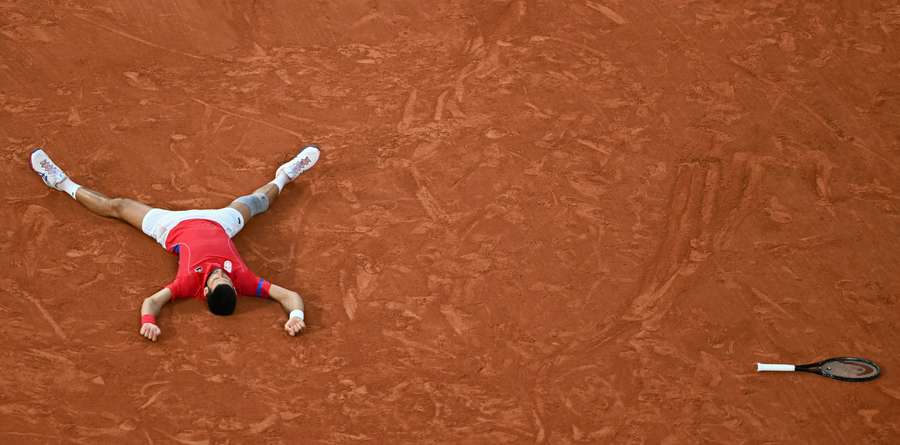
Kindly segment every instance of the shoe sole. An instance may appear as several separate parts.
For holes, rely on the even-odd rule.
[[[307,146],[293,159],[298,159],[307,156],[310,158],[310,162],[306,165],[302,165],[300,170],[297,175],[298,177],[305,172],[312,168],[317,162],[320,156],[320,149],[315,146]],[[283,171],[284,165],[283,165],[275,172],[278,174]]]
[[[302,166],[301,164],[301,169],[300,174],[312,168],[317,162],[320,156],[320,149],[315,146],[306,146],[297,156],[297,158],[309,157],[311,159],[308,165]]]
[[[46,173],[42,172],[39,168],[39,161],[34,160],[36,155],[41,156],[55,166],[58,170],[62,171],[55,164],[41,147],[38,147],[31,152],[30,160],[32,169],[40,176],[42,180],[47,186],[56,190],[61,190],[56,185],[50,184]],[[63,172],[63,179],[56,184],[58,184],[64,181],[67,177]]]
[[[30,163],[32,168],[41,178],[44,183],[49,187],[54,188],[48,181],[46,174],[39,170],[37,163],[40,162],[35,160],[35,156],[40,152],[45,158],[50,159],[43,150],[43,149],[39,147],[34,149],[31,153],[30,158]]]

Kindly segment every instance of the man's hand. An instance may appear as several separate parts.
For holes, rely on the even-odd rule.
[[[155,342],[161,333],[160,328],[156,324],[150,323],[143,323],[140,330],[140,334],[150,340]]]
[[[155,342],[161,333],[161,329],[157,326],[155,317],[159,315],[161,309],[172,297],[172,293],[169,288],[164,288],[143,301],[141,309],[141,323],[140,334],[150,340]]]
[[[280,303],[284,309],[288,313],[289,320],[284,324],[284,329],[290,336],[295,336],[306,328],[303,311],[304,307],[302,298],[296,292],[286,289],[272,283],[269,290],[269,296],[274,300]]]
[[[304,322],[301,318],[297,317],[292,317],[285,323],[284,328],[289,335],[294,336],[300,333],[306,327]]]

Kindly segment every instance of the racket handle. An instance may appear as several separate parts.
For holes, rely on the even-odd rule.
[[[757,372],[772,371],[777,371],[788,372],[795,371],[795,365],[787,364],[773,364],[757,363]]]

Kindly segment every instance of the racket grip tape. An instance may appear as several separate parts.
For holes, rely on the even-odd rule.
[[[772,371],[777,371],[788,372],[795,371],[795,365],[789,364],[773,364],[757,363],[757,372]]]

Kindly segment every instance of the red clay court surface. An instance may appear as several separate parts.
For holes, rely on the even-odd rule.
[[[900,8],[895,1],[439,1],[230,2],[84,1],[0,2],[0,143],[2,147],[2,266],[0,310],[0,443],[286,443],[572,443],[675,444],[704,443],[896,443],[900,434],[900,277]],[[29,152],[40,145],[80,184],[171,209],[217,208],[272,178],[274,169],[307,142],[322,145],[323,157],[312,171],[287,187],[278,203],[235,238],[244,258],[257,273],[305,296],[310,330],[296,339],[281,331],[286,317],[276,303],[243,299],[234,317],[217,319],[198,301],[177,302],[162,310],[160,343],[138,336],[140,302],[173,278],[177,260],[127,224],[94,216],[64,194],[47,189],[28,166]],[[871,384],[843,383],[812,375],[756,374],[754,362],[806,362],[835,355],[858,355],[879,361],[885,373]]]

